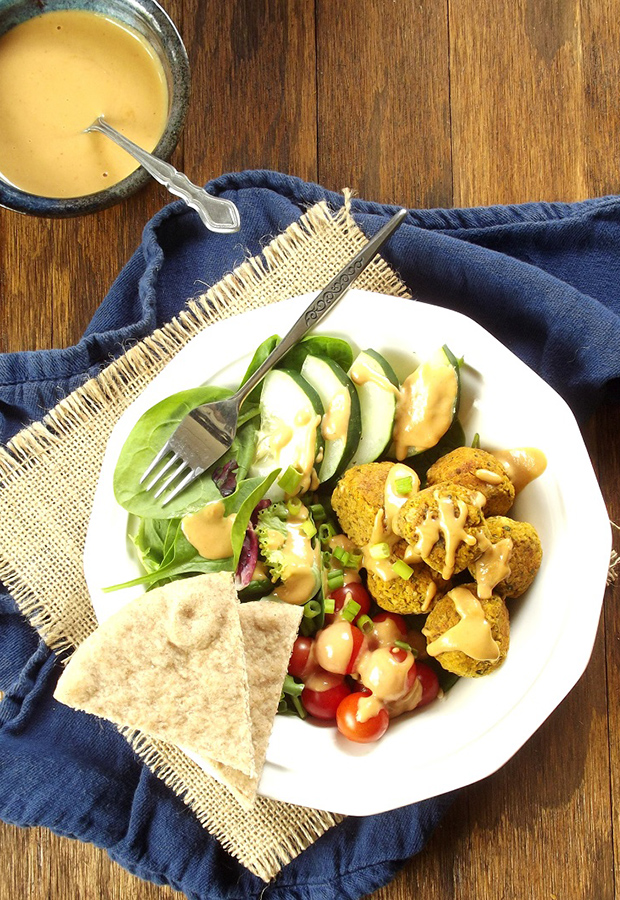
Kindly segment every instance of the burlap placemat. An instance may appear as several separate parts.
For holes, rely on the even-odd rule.
[[[214,322],[295,295],[321,289],[367,240],[356,226],[346,205],[335,213],[321,202],[266,246],[261,256],[251,258],[196,300],[191,301],[178,317],[146,338],[56,406],[43,420],[22,431],[0,452],[0,520],[4,523],[0,549],[0,576],[20,608],[52,650],[66,656],[92,632],[97,624],[86,586],[82,565],[83,548],[94,492],[108,437],[118,418],[160,370],[198,332]],[[235,858],[266,881],[340,819],[335,814],[260,798],[252,812],[244,812],[229,792],[173,746],[138,733],[124,734],[148,767],[180,796],[202,823]],[[380,257],[359,278],[357,286],[387,294],[409,296],[405,285]]]

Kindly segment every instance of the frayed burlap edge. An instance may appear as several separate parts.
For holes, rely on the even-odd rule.
[[[0,517],[4,524],[0,550],[0,576],[21,610],[51,649],[61,656],[72,651],[96,628],[96,621],[82,572],[82,553],[97,477],[109,435],[121,414],[162,369],[198,332],[219,320],[255,309],[289,296],[319,290],[367,241],[350,216],[350,195],[345,193],[345,206],[333,213],[323,201],[310,209],[301,219],[271,241],[260,256],[250,258],[201,296],[189,302],[184,312],[135,346],[61,402],[43,420],[21,431],[0,453]],[[145,764],[175,792],[231,854],[263,880],[268,880],[342,818],[333,814],[260,798],[254,811],[245,814],[229,793],[176,748],[136,732],[124,734]],[[379,256],[357,281],[357,286],[388,294],[409,297],[404,284]],[[62,485],[58,492],[49,486]]]

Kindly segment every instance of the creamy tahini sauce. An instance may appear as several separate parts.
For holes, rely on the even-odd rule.
[[[351,408],[351,398],[348,390],[344,387],[335,394],[330,402],[328,407],[323,416],[321,424],[321,432],[324,440],[329,441],[340,440],[346,438],[348,431]]]
[[[499,474],[483,468],[475,470],[475,476],[482,482],[494,485],[500,484],[502,481],[502,476]]]
[[[297,440],[297,450],[292,465],[302,476],[299,486],[296,492],[299,495],[317,487],[318,481],[314,467],[316,460],[316,446],[317,430],[321,422],[321,416],[307,411],[300,411],[294,418],[295,429],[301,433]]]
[[[423,522],[416,528],[417,540],[413,547],[413,556],[418,562],[428,557],[440,536],[443,536],[445,545],[445,563],[441,574],[444,579],[449,579],[453,574],[458,547],[462,543],[472,546],[477,543],[477,536],[467,533],[465,526],[467,519],[467,506],[461,498],[456,499],[458,512],[455,514],[453,501],[450,497],[442,495],[439,489],[433,493],[438,505],[438,515],[432,510],[428,511]]]
[[[384,486],[384,503],[383,507],[386,531],[394,531],[394,518],[402,506],[413,496],[419,491],[420,481],[416,472],[411,468],[401,463],[397,463],[390,470]],[[397,489],[396,485],[398,480],[404,478],[411,478],[411,482],[412,486],[410,491],[402,494]]]
[[[350,370],[349,376],[354,383],[360,386],[370,383],[389,393],[399,396],[399,388],[394,385],[384,374],[377,371],[362,361],[358,360]]]
[[[394,546],[399,541],[399,536],[392,531],[388,531],[385,526],[383,509],[381,508],[376,513],[369,543],[361,548],[363,558],[362,565],[365,569],[385,581],[393,580],[397,577],[389,557],[378,559],[372,555],[372,549],[375,544],[387,543],[391,553]]]
[[[301,512],[295,517],[288,516],[287,525],[287,533],[276,549],[280,549],[283,554],[285,560],[282,573],[282,584],[275,588],[274,595],[284,602],[296,605],[303,605],[314,595],[316,588],[315,570],[317,563],[318,546],[316,550],[312,547],[311,539],[304,533],[303,526],[308,517],[308,510],[303,506]]]
[[[353,644],[353,636],[351,623],[340,619],[319,632],[315,642],[315,657],[318,664],[328,671],[342,674],[346,673],[351,659]]]
[[[520,448],[516,449],[493,451],[493,456],[497,458],[503,466],[514,487],[517,494],[528,484],[536,478],[543,474],[547,465],[547,460],[543,452],[535,448]]]
[[[362,684],[371,690],[379,701],[390,702],[398,699],[404,695],[406,691],[407,676],[414,663],[413,653],[407,652],[403,654],[397,648],[381,647],[373,651],[364,654],[357,666]],[[400,659],[401,654],[405,656],[404,661]]]
[[[451,425],[458,387],[457,375],[452,365],[438,366],[436,362],[430,361],[419,366],[402,384],[397,405],[393,435],[396,459],[401,460],[407,457],[409,449],[424,450],[435,446]]]
[[[478,596],[482,599],[488,599],[492,596],[493,590],[498,584],[509,576],[511,571],[509,563],[512,554],[513,544],[511,537],[505,537],[493,545],[485,538],[486,548],[482,554],[474,563],[474,575],[477,585]]]
[[[120,181],[137,168],[137,163],[126,153],[101,134],[83,132],[101,113],[115,127],[148,151],[155,149],[167,122],[169,100],[165,73],[155,52],[138,32],[117,20],[90,11],[62,10],[42,13],[10,29],[0,40],[0,173],[5,180],[24,191],[50,198],[77,197],[100,191]]]
[[[223,501],[213,501],[196,513],[187,515],[181,520],[181,528],[186,538],[203,558],[214,560],[227,558],[233,555],[231,533],[235,518],[234,514],[226,515]]]
[[[485,616],[483,607],[479,599],[472,594],[467,588],[456,587],[446,595],[453,600],[457,612],[461,620],[437,639],[428,644],[427,651],[429,655],[435,657],[445,652],[460,651],[475,660],[486,661],[497,661],[501,655],[499,646],[492,636],[491,627]],[[427,633],[423,628],[423,633]]]

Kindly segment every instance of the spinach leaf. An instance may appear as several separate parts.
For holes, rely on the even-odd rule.
[[[223,502],[225,515],[235,514],[231,537],[233,555],[224,559],[210,560],[200,555],[184,535],[181,525],[181,518],[169,519],[145,519],[141,523],[134,541],[146,574],[124,583],[105,588],[106,592],[143,584],[149,589],[166,582],[186,576],[219,571],[236,571],[244,536],[254,509],[278,475],[280,470],[276,470],[264,478],[257,477],[242,481],[234,493],[225,498],[217,497]]]
[[[312,335],[305,338],[291,349],[286,355],[280,364],[282,367],[300,371],[306,356],[311,355],[330,358],[340,365],[345,372],[349,370],[353,360],[353,352],[349,344],[343,339],[322,335]]]
[[[273,335],[264,340],[259,346],[256,351],[241,382],[241,385],[245,384],[249,378],[260,366],[280,342],[281,338],[277,335]],[[261,386],[259,383],[249,394],[244,405],[244,411],[247,403],[257,404],[260,398]]]
[[[159,499],[154,499],[153,492],[146,491],[146,484],[139,484],[144,472],[183,418],[193,409],[202,404],[229,397],[231,392],[225,389],[213,386],[203,386],[174,394],[154,406],[141,416],[128,437],[122,449],[115,469],[113,483],[115,496],[120,505],[129,512],[144,518],[161,518],[172,519],[188,512],[197,510],[211,500],[218,499],[220,495],[209,470],[163,508]],[[244,471],[247,472],[253,452],[253,424],[247,423],[248,433],[241,429],[229,453],[239,452],[242,457]]]

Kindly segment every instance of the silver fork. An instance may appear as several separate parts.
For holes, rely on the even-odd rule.
[[[316,296],[274,350],[234,395],[227,399],[202,405],[187,414],[144,473],[139,483],[143,483],[153,474],[151,481],[146,486],[147,491],[158,485],[154,496],[159,497],[170,487],[170,491],[162,501],[162,507],[168,503],[219,459],[230,447],[236,435],[239,410],[244,400],[269,371],[345,294],[353,282],[368,265],[408,214],[404,209],[396,213],[329,284]],[[155,472],[157,466],[163,462],[163,466]]]

